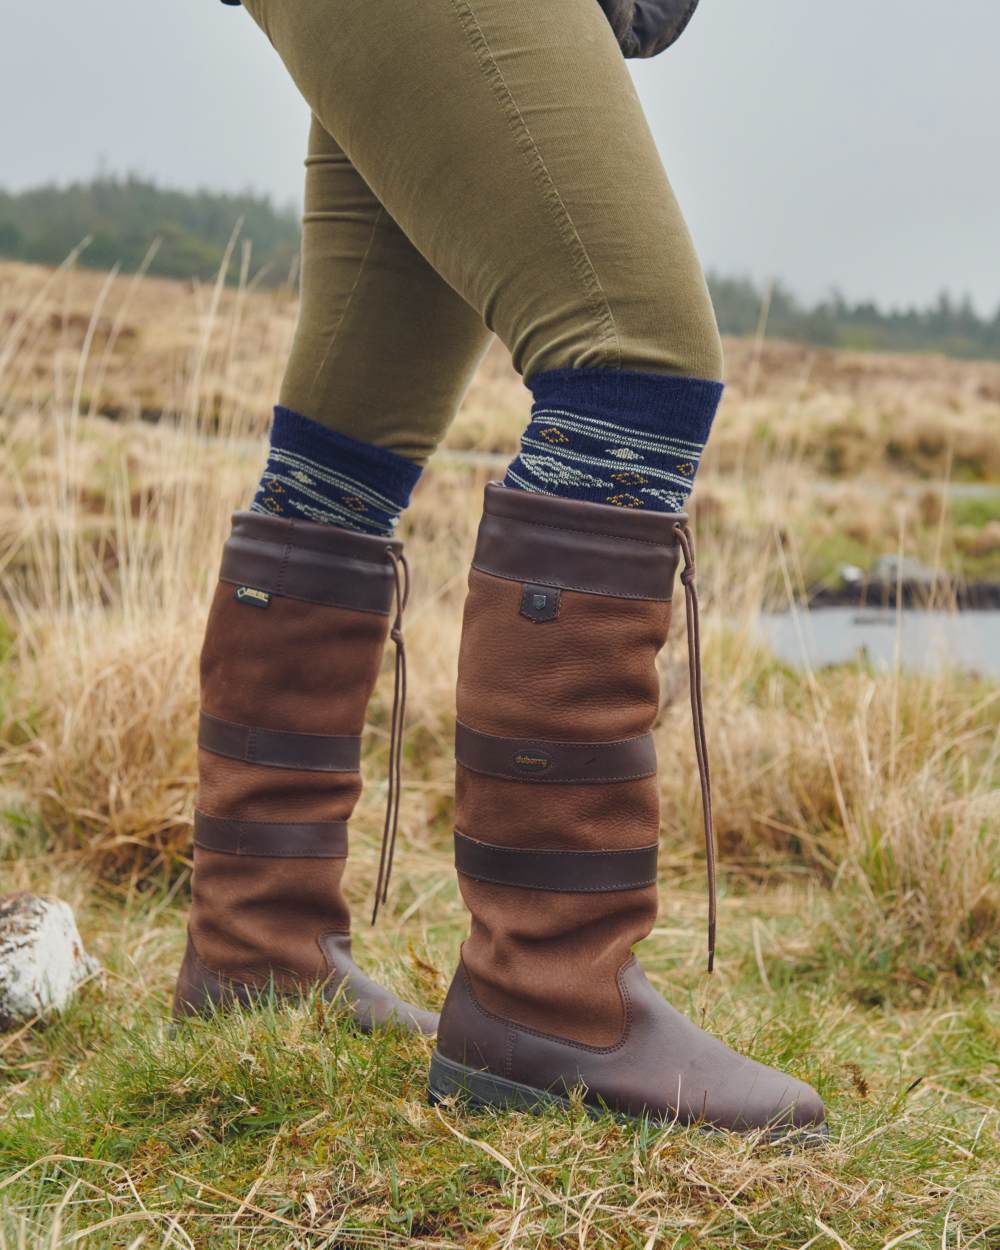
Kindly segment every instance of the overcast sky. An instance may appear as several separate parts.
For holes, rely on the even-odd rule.
[[[781,277],[806,298],[838,287],[850,297],[894,302],[927,301],[943,288],[972,294],[981,308],[994,310],[1000,298],[1000,0],[705,0],[678,46],[634,71],[663,157],[707,266],[723,272]],[[307,115],[277,58],[246,13],[209,0],[40,0],[5,7],[0,63],[0,185],[11,189],[90,176],[99,168],[143,173],[171,186],[264,190],[282,203],[299,202]]]

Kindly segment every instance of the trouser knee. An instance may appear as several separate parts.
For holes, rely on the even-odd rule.
[[[696,260],[680,265],[675,256],[673,265],[651,266],[648,274],[611,275],[604,281],[602,300],[583,303],[557,298],[546,314],[521,327],[509,344],[516,366],[528,382],[537,375],[559,369],[610,369],[721,382],[724,374],[723,347],[710,295]],[[666,270],[658,278],[656,268]]]

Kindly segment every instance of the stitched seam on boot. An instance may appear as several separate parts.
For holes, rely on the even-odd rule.
[[[327,599],[311,597],[307,594],[297,590],[293,593],[286,590],[280,590],[276,587],[265,586],[259,588],[269,590],[271,594],[299,602],[314,604],[319,606],[336,608],[346,611],[364,613],[380,616],[384,618],[388,616],[388,611],[382,609],[355,605],[348,605],[331,601]],[[220,581],[228,585],[239,586],[244,584],[243,580],[220,576]]]
[[[316,942],[321,956],[328,969],[327,982],[338,976],[342,981],[348,974],[339,972],[323,945],[324,940],[329,937],[339,937],[343,936],[350,937],[350,928],[339,930],[326,930],[316,936]]]
[[[616,975],[616,980],[623,1003],[625,1017],[622,1035],[618,1042],[607,1046],[595,1046],[545,1032],[516,1022],[490,1011],[477,999],[468,970],[462,964],[462,970],[470,1000],[475,1010],[485,1017],[509,1029],[534,1036],[544,1040],[595,1054],[612,1054],[622,1049],[628,1041],[632,1023],[632,999],[623,981],[624,973],[635,961],[634,955],[630,957]]]
[[[529,520],[519,517],[511,517],[502,513],[492,512],[487,508],[486,515],[500,521],[536,528],[549,529],[596,538],[603,538],[622,543],[635,543],[650,547],[672,549],[678,546],[677,542],[642,538],[630,535],[620,535],[597,532],[586,529],[535,520]],[[655,514],[659,515],[678,515],[676,514]]]
[[[457,761],[462,767],[475,774],[531,785],[578,785],[611,784],[649,778],[656,775],[657,770],[654,766],[647,771],[635,774],[617,774],[609,776],[595,776],[560,778],[547,777],[541,774],[500,772],[473,766]]]
[[[607,885],[569,888],[551,886],[537,886],[519,882],[514,884],[507,879],[473,875],[458,869],[459,874],[469,879],[483,883],[500,885],[515,889],[528,889],[536,892],[568,894],[623,892],[646,888],[657,883],[655,877],[646,880],[611,883]]]
[[[482,842],[468,836],[456,828],[455,832],[469,841],[473,841],[488,849],[519,856],[551,856],[555,855],[582,860],[602,858],[612,855],[642,855],[659,848],[659,842],[651,842],[638,847],[628,847],[617,850],[576,850],[556,848],[516,847]]]
[[[250,968],[236,968],[233,973],[224,973],[207,965],[199,956],[192,940],[192,949],[194,962],[200,971],[215,979],[223,987],[231,986],[236,987],[241,986],[253,989],[264,989],[279,973],[283,973],[294,979],[303,980],[289,969],[272,968],[265,974]],[[276,983],[275,991],[280,994],[287,994],[295,991],[281,990]]]
[[[458,724],[480,737],[499,743],[515,742],[529,748],[546,749],[564,747],[614,747],[628,745],[649,738],[649,731],[612,740],[592,740],[533,738],[514,735],[501,735],[478,729],[464,721],[459,721]]]
[[[295,522],[292,518],[291,523],[292,528],[289,533],[289,541],[284,544],[282,555],[275,581],[276,588],[274,593],[281,595],[284,593],[284,587],[287,567],[292,551],[292,542],[291,540],[294,536],[294,530]]]
[[[583,593],[592,593],[620,599],[666,603],[673,601],[670,597],[625,593],[614,588],[589,586],[572,583],[548,581],[534,576],[532,580],[537,584]],[[514,576],[473,560],[473,568],[504,580],[520,583],[525,579],[521,575]]]

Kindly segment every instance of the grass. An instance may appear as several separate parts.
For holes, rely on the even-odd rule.
[[[992,430],[1000,398],[998,366],[809,352],[777,344],[730,344],[734,383],[696,493],[706,684],[722,872],[719,971],[705,977],[700,813],[688,714],[682,627],[662,655],[663,701],[657,732],[664,817],[660,920],[640,952],[653,979],[674,1003],[735,1046],[814,1082],[828,1101],[834,1133],[829,1148],[791,1156],[757,1141],[588,1120],[579,1107],[529,1118],[426,1105],[427,1043],[391,1034],[367,1038],[319,1001],[169,1028],[165,1016],[183,941],[193,789],[197,647],[229,511],[245,501],[261,462],[262,396],[272,394],[295,311],[289,295],[0,266],[0,778],[1,888],[55,892],[75,905],[84,939],[105,967],[61,1018],[0,1036],[0,1247],[200,1247],[495,1246],[962,1250],[1000,1247],[1000,690],[959,671],[923,676],[856,665],[799,673],[777,662],[758,641],[754,619],[850,563],[898,549],[964,572],[973,558],[992,568],[997,494],[951,495],[934,479],[996,480]],[[465,569],[489,466],[514,446],[526,399],[502,358],[491,354],[404,524],[417,587],[406,626],[412,665],[403,836],[391,903],[377,931],[358,924],[364,961],[395,989],[439,1003],[467,923],[450,866],[452,689]],[[360,916],[372,885],[384,784],[389,691],[386,673],[373,701],[347,887]]]
[[[58,1022],[5,1043],[0,1165],[5,1243],[108,1245],[283,1246],[448,1245],[600,1246],[885,1247],[897,1236],[918,1247],[995,1245],[1000,1232],[997,1101],[1000,1012],[972,989],[904,1010],[861,1010],[829,975],[787,976],[787,947],[801,931],[802,892],[786,887],[723,904],[725,942],[720,975],[709,986],[690,959],[702,902],[685,890],[669,911],[670,929],[653,935],[642,953],[674,1001],[735,1044],[817,1083],[830,1107],[834,1138],[826,1149],[790,1155],[750,1140],[591,1121],[579,1107],[535,1117],[432,1109],[424,1098],[428,1043],[391,1034],[367,1039],[320,1002],[186,1025],[171,1036],[164,1022],[171,971],[181,949],[181,918],[175,903],[154,887],[128,900],[91,897],[84,913],[107,971]],[[449,879],[413,948],[401,930],[364,938],[367,955],[397,987],[414,993],[444,982],[463,921]]]

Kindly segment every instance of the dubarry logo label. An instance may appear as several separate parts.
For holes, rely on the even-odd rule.
[[[271,600],[271,593],[247,586],[238,586],[235,592],[234,597],[238,602],[259,608],[267,608]]]
[[[537,623],[547,622],[557,618],[560,607],[560,592],[559,588],[530,584],[524,584],[520,610],[520,614]]]
[[[514,764],[520,771],[537,773],[548,769],[551,764],[550,758],[541,754],[530,754],[521,752],[514,756]]]

